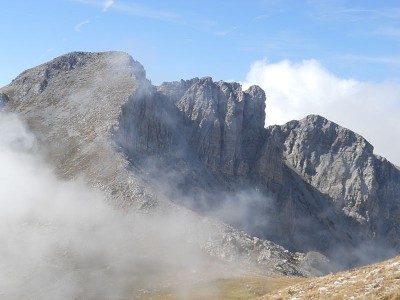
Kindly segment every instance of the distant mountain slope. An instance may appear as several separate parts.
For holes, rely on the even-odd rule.
[[[227,260],[238,260],[257,263],[284,274],[320,274],[329,268],[322,257],[311,254],[307,256],[293,252],[319,251],[329,256],[340,268],[384,258],[398,252],[400,246],[398,208],[400,197],[400,171],[389,162],[374,155],[372,146],[360,136],[319,116],[311,116],[279,126],[264,128],[265,110],[265,93],[255,85],[244,92],[238,83],[214,82],[208,77],[168,83],[155,87],[146,79],[143,67],[126,54],[118,52],[96,53],[75,52],[66,55],[20,74],[10,85],[0,89],[0,102],[5,104],[6,110],[17,112],[28,124],[37,137],[49,160],[62,178],[73,178],[83,173],[93,186],[101,188],[117,206],[128,208],[132,206],[145,211],[179,210],[178,203],[204,215],[218,218],[247,233],[241,232],[219,222],[207,222],[216,234],[201,246],[209,253]],[[288,248],[291,252],[262,239],[271,240]]]

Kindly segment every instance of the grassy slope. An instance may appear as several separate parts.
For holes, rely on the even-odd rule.
[[[400,300],[400,256],[392,259],[363,267],[342,272],[318,278],[311,279],[268,294],[259,299],[294,299],[298,300],[303,299],[372,299],[391,300],[393,299]]]
[[[234,299],[238,300],[251,299],[267,300],[288,299],[296,300],[305,299],[369,299],[392,300],[400,300],[400,256],[387,261],[318,278],[307,279],[303,278],[278,277],[274,278],[262,276],[245,276],[227,279],[217,279],[210,282],[199,283],[173,288],[149,291],[143,290],[128,299],[149,299],[158,300],[162,299],[166,300],[177,299],[193,300],[208,299]]]
[[[306,280],[302,278],[274,278],[262,276],[254,276],[250,277],[244,277],[225,279],[219,279],[209,282],[199,283],[188,286],[180,286],[179,288],[150,291],[142,291],[135,295],[132,299],[138,299],[142,300],[146,299],[161,300],[161,299],[165,300],[180,299],[184,300],[223,299],[234,299],[238,300],[255,299],[265,294]]]

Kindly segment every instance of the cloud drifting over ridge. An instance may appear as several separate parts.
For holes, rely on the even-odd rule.
[[[200,273],[209,271],[207,261],[197,244],[188,242],[184,237],[188,235],[191,229],[186,215],[164,213],[151,215],[129,213],[115,209],[106,203],[104,194],[86,185],[83,179],[72,181],[62,181],[54,175],[52,168],[43,162],[34,137],[16,115],[0,113],[0,238],[1,242],[0,255],[0,299],[61,299],[124,299],[137,293],[139,288],[147,288],[168,282],[178,273],[174,281],[185,284],[197,279],[193,269]],[[179,294],[186,291],[177,286]],[[195,233],[205,232],[203,227]]]
[[[258,85],[264,89],[267,97],[266,106],[266,125],[281,124],[294,119],[300,119],[310,114],[318,114],[327,118],[364,136],[375,148],[375,153],[385,157],[397,165],[400,165],[400,142],[396,137],[400,136],[400,86],[398,82],[386,82],[378,83],[364,82],[353,79],[340,78],[332,73],[316,60],[305,60],[299,63],[294,63],[288,60],[281,61],[276,63],[268,63],[265,59],[254,63],[246,76],[244,86]]]

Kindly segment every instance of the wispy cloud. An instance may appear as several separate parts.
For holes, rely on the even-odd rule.
[[[339,59],[350,61],[357,61],[364,62],[381,64],[396,65],[400,65],[400,56],[372,56],[352,55],[346,55],[344,56],[340,56]]]
[[[50,53],[55,49],[53,48],[48,48],[47,50],[43,52],[35,62],[37,62],[41,61]]]
[[[85,20],[85,21],[79,23],[74,26],[74,30],[78,32],[80,32],[82,27],[85,25],[90,23],[90,21],[89,20]]]
[[[258,15],[252,18],[253,23],[254,22],[258,22],[265,19],[269,18],[273,15],[271,14],[260,14],[262,15]]]
[[[353,22],[364,21],[387,20],[400,20],[400,10],[396,7],[381,7],[361,8],[353,6],[346,5],[346,3],[342,1],[326,1],[308,0],[307,2],[309,6],[313,11],[311,14],[319,18],[324,20],[335,21],[344,21]]]
[[[232,29],[226,30],[220,30],[213,33],[217,36],[223,37],[228,35],[234,32],[234,31],[238,29],[238,27],[234,26],[232,27],[230,28]]]
[[[88,5],[103,11],[111,11],[122,15],[133,16],[143,18],[152,19],[180,26],[191,28],[196,30],[208,32],[211,34],[219,36],[224,36],[232,32],[235,28],[217,30],[218,22],[195,13],[177,11],[161,8],[150,3],[139,3],[135,1],[111,0],[68,0],[84,5]]]
[[[118,2],[113,5],[114,9],[119,12],[137,16],[157,19],[165,21],[179,21],[180,15],[176,13],[171,11],[161,10],[154,9],[147,6],[142,5],[133,3],[125,2]]]
[[[108,0],[103,3],[103,7],[102,9],[103,11],[107,11],[113,4],[114,6],[115,1],[113,0]]]
[[[180,15],[172,11],[155,9],[149,6],[125,1],[120,1],[108,0],[104,1],[92,0],[74,0],[74,1],[82,4],[96,6],[104,11],[112,8],[113,10],[117,12],[135,16],[150,18],[161,20],[165,21],[178,22],[182,21]]]

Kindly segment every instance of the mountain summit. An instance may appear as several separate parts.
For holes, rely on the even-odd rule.
[[[324,254],[339,268],[362,264],[394,255],[400,248],[400,206],[400,171],[386,159],[373,155],[373,148],[363,137],[320,116],[312,115],[298,121],[292,121],[284,125],[264,128],[266,99],[264,91],[255,85],[244,91],[240,84],[213,80],[208,77],[165,83],[154,87],[146,77],[144,68],[127,54],[120,52],[91,53],[73,52],[22,73],[7,86],[0,89],[0,103],[6,111],[16,112],[28,125],[37,138],[39,146],[44,149],[46,160],[54,166],[58,176],[68,179],[83,174],[90,184],[104,191],[115,206],[149,212],[179,209],[183,206],[201,216],[207,216],[220,221],[210,221],[219,233],[201,247],[218,257],[234,257],[259,263],[264,261],[286,274],[305,274],[309,272],[325,272],[322,259],[313,264],[309,256],[292,253],[317,251]],[[275,244],[285,246],[290,252]]]

